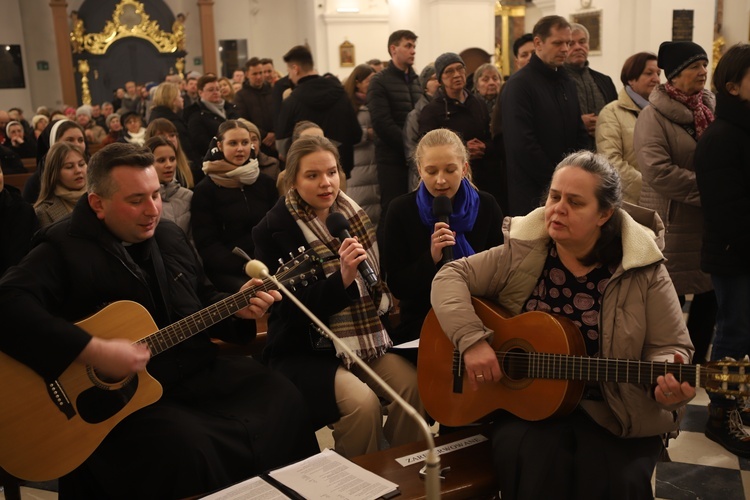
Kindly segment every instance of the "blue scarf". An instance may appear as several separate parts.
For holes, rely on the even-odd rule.
[[[475,252],[464,235],[473,229],[479,209],[480,198],[477,192],[471,185],[467,179],[463,178],[460,186],[453,200],[453,212],[449,218],[450,229],[456,233],[456,244],[453,248],[454,259],[473,255]],[[429,192],[423,183],[420,183],[417,193],[417,204],[421,221],[429,230],[432,236],[434,226],[437,221],[432,211],[434,197]]]

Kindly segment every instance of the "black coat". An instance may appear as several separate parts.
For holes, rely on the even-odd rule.
[[[313,333],[312,323],[306,315],[289,300],[283,300],[272,306],[268,324],[268,340],[262,357],[272,368],[280,370],[299,388],[311,411],[314,424],[318,427],[337,421],[340,417],[334,393],[334,379],[336,370],[341,364],[332,349],[315,350],[312,343],[320,337]],[[255,257],[260,260],[271,270],[278,268],[278,259],[288,260],[290,253],[296,254],[299,247],[307,247],[307,243],[301,230],[285,206],[285,198],[280,198],[276,205],[252,231],[255,244]],[[295,294],[313,313],[325,323],[329,317],[351,305],[359,297],[355,282],[348,288],[344,288],[340,270],[328,277],[296,289]]]
[[[202,168],[202,158],[206,151],[196,151],[191,140],[187,123],[182,117],[166,106],[156,106],[151,110],[150,121],[160,118],[166,119],[173,123],[177,131],[181,147],[185,155],[191,164],[191,169],[196,183],[203,178]]]
[[[247,79],[243,84],[241,89],[235,94],[234,103],[240,116],[250,121],[258,127],[261,133],[261,141],[266,135],[266,134],[275,130],[273,110],[273,94],[271,86],[267,83],[263,83],[263,86],[259,89],[250,86]]]
[[[695,149],[694,164],[704,218],[704,230],[701,257],[701,270],[713,274],[748,274],[750,240],[750,107],[747,102],[742,102],[737,98],[717,93],[716,119],[701,136]]]
[[[0,277],[11,266],[17,264],[28,252],[31,246],[32,236],[39,226],[33,207],[22,199],[20,191],[13,186],[5,185],[0,194]]]
[[[337,79],[324,77],[317,75],[309,75],[299,80],[297,85],[289,97],[283,102],[279,119],[279,127],[276,134],[278,139],[283,139],[291,137],[295,124],[303,120],[309,120],[320,126],[327,138],[340,143],[338,147],[340,155],[341,164],[347,176],[354,166],[353,146],[362,140],[362,130],[351,102],[345,92],[343,87]]]
[[[224,104],[226,119],[214,113],[208,109],[202,101],[198,101],[184,110],[185,118],[188,124],[188,129],[190,138],[196,157],[202,159],[209,147],[211,140],[217,133],[220,125],[225,121],[229,119],[236,119],[240,117],[234,104],[226,102]]]
[[[442,88],[430,103],[426,105],[422,110],[419,117],[419,133],[420,137],[432,130],[443,128],[449,129],[457,133],[464,143],[476,138],[486,145],[485,153],[482,158],[471,160],[472,178],[477,187],[499,197],[503,181],[501,177],[500,160],[496,154],[490,131],[490,118],[487,106],[483,101],[472,93],[468,93],[464,102],[447,97]]]
[[[60,481],[61,498],[181,498],[211,491],[311,453],[314,445],[301,397],[289,383],[248,358],[218,356],[209,336],[252,339],[255,334],[255,322],[230,318],[165,351],[149,362],[148,371],[161,382],[166,392],[159,401],[124,418],[80,468]],[[4,324],[0,340],[0,348],[48,379],[55,378],[71,364],[90,340],[90,335],[70,322],[88,316],[114,300],[130,300],[142,304],[161,328],[224,297],[205,278],[200,263],[181,229],[169,221],[160,222],[154,237],[127,250],[100,222],[84,197],[76,206],[71,216],[41,230],[29,255],[0,280],[0,309]]]
[[[4,174],[8,174],[25,173],[26,171],[20,156],[9,147],[0,144],[0,166]]]
[[[417,75],[411,66],[406,73],[397,68],[395,64],[391,61],[387,68],[375,74],[371,79],[367,94],[367,106],[370,112],[373,128],[376,135],[375,143],[377,163],[385,161],[407,168],[405,160],[402,131],[408,114],[414,107],[422,95],[422,89]]]
[[[278,193],[274,181],[262,172],[254,184],[235,188],[227,188],[217,185],[210,177],[206,177],[195,186],[191,204],[191,225],[193,238],[209,279],[221,290],[230,292],[238,289],[248,278],[243,271],[244,259],[232,253],[233,247],[239,247],[250,256],[254,256],[254,247],[251,231],[273,206],[278,198]]]
[[[507,166],[509,207],[510,215],[525,215],[539,206],[544,191],[550,182],[554,168],[567,154],[587,147],[589,137],[583,125],[575,85],[562,67],[555,71],[542,62],[536,55],[532,54],[529,64],[513,75],[506,82],[500,95],[504,142]]]
[[[384,242],[382,250],[382,261],[388,285],[395,297],[399,299],[400,323],[391,336],[395,344],[413,340],[419,337],[422,324],[431,307],[430,298],[432,281],[440,266],[434,264],[430,251],[430,241],[433,231],[422,224],[417,207],[417,190],[394,199],[389,208],[385,224]],[[503,214],[493,196],[483,191],[479,191],[480,200],[479,209],[473,230],[466,234],[467,240],[476,253],[503,243],[502,228]]]

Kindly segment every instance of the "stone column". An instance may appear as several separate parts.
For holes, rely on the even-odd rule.
[[[203,63],[203,73],[211,73],[218,74],[217,55],[217,46],[215,34],[214,17],[213,10],[214,0],[198,0],[199,13],[201,30],[201,43]]]
[[[76,91],[73,62],[70,41],[67,7],[66,0],[50,0],[56,44],[62,92],[63,102],[69,105],[76,106],[78,102]]]

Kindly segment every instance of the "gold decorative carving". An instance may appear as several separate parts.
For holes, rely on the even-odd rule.
[[[107,50],[115,41],[129,37],[136,37],[149,41],[162,53],[172,53],[178,51],[178,36],[184,37],[184,32],[176,37],[174,33],[169,33],[161,30],[157,21],[153,21],[145,11],[144,4],[136,0],[121,0],[113,12],[112,20],[106,22],[102,32],[86,34],[83,38],[83,49],[92,54],[105,54]]]
[[[84,36],[85,32],[84,23],[78,16],[78,11],[72,11],[70,16],[72,28],[70,34],[71,45],[73,53],[81,53],[83,49]]]
[[[726,43],[725,39],[721,34],[716,34],[713,43],[713,54],[712,71],[715,71],[717,65],[722,56],[723,48]]]
[[[81,91],[82,103],[86,105],[91,105],[92,101],[90,90],[88,83],[89,81],[88,74],[90,70],[87,60],[78,60],[78,72],[82,74],[81,81]]]
[[[184,77],[185,61],[183,57],[181,57],[176,60],[175,67],[177,70],[178,75],[179,73],[180,78],[184,79]]]

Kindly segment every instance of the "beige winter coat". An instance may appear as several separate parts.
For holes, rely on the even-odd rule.
[[[700,270],[700,255],[702,242],[703,218],[693,162],[696,140],[685,130],[684,125],[693,126],[693,114],[686,106],[670,98],[661,84],[650,95],[651,104],[640,113],[634,132],[634,147],[643,178],[640,205],[655,210],[662,219],[666,228],[665,249],[666,265],[678,294],[701,293],[712,290],[710,276]],[[715,104],[714,95],[704,89],[703,101],[713,111]]]
[[[623,259],[605,289],[600,314],[600,351],[602,357],[651,361],[672,360],[675,353],[680,353],[688,361],[693,351],[680,306],[657,243],[662,241],[664,227],[655,212],[632,206],[627,207],[637,220],[623,212]],[[550,241],[544,223],[544,209],[540,208],[523,217],[506,218],[504,225],[505,244],[443,266],[434,279],[432,289],[432,304],[442,328],[462,353],[476,342],[490,337],[493,333],[484,326],[474,312],[470,300],[471,295],[489,298],[515,314],[519,313],[539,280],[546,260]],[[638,437],[657,435],[677,429],[684,405],[667,407],[655,402],[651,386],[606,382],[601,384],[604,401],[583,400],[580,405],[599,424],[617,436]]]
[[[641,190],[641,173],[637,163],[635,151],[633,144],[633,134],[637,118],[641,110],[623,88],[619,92],[617,100],[609,103],[603,108],[598,116],[595,133],[597,152],[605,156],[620,173],[623,192],[623,200],[630,203],[638,204]]]

